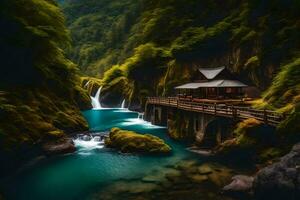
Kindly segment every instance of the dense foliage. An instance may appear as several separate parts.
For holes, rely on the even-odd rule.
[[[296,0],[283,0],[269,1],[245,0],[241,1],[233,0],[220,1],[208,0],[202,1],[168,0],[162,1],[158,0],[148,1],[144,0],[136,1],[88,1],[77,0],[64,4],[64,10],[67,16],[75,46],[71,54],[76,62],[80,64],[83,72],[93,76],[104,77],[106,83],[113,83],[121,86],[125,83],[131,83],[132,90],[137,89],[143,90],[142,94],[127,95],[128,98],[135,98],[142,99],[143,94],[156,94],[165,95],[173,92],[172,88],[176,85],[190,80],[197,66],[213,66],[226,65],[233,72],[237,74],[246,82],[264,89],[269,87],[274,77],[280,70],[285,71],[289,67],[282,67],[293,61],[299,56],[299,13],[300,3]],[[139,80],[141,74],[137,77],[128,77],[132,69],[136,70],[143,61],[136,63],[136,67],[127,68],[123,66],[140,56],[142,50],[149,51],[145,46],[152,46],[163,51],[168,55],[168,59],[153,56],[153,58],[143,57],[139,59],[147,59],[141,66],[146,67],[151,67],[155,72],[155,81],[151,83],[151,89],[142,85],[150,84],[145,80]],[[275,87],[271,87],[265,96],[265,100],[277,108],[284,106],[274,102],[282,93],[273,91]],[[285,78],[276,78],[274,85],[284,84]],[[285,99],[290,103],[292,98]],[[109,73],[103,73],[109,68]],[[292,85],[297,84],[293,79]],[[284,72],[277,76],[283,76]]]
[[[123,44],[128,37],[130,28],[139,14],[138,1],[134,0],[99,0],[79,1],[70,0],[64,2],[63,6],[66,14],[69,27],[72,33],[72,39],[74,43],[74,47],[70,53],[73,60],[79,64],[83,72],[89,75],[102,75],[104,71],[114,64],[117,64],[119,60],[123,60],[124,56],[121,51]]]
[[[241,161],[248,164],[254,161],[256,162],[265,162],[281,155],[286,151],[288,151],[289,147],[287,143],[281,146],[279,145],[281,144],[278,139],[274,133],[274,127],[267,126],[253,118],[250,118],[245,120],[238,123],[235,129],[234,134],[234,138],[226,141],[220,145],[215,149],[217,154],[220,156],[224,156],[235,161]]]
[[[0,33],[0,54],[1,62],[0,85],[0,151],[1,159],[5,159],[8,154],[2,155],[3,150],[23,150],[22,154],[18,160],[22,160],[22,156],[26,156],[27,148],[35,144],[38,149],[39,144],[46,140],[63,137],[65,133],[87,129],[87,125],[80,112],[79,107],[84,108],[88,108],[88,97],[79,86],[79,79],[76,74],[77,69],[75,65],[65,57],[63,49],[69,48],[69,34],[64,24],[65,22],[64,17],[54,0],[2,0],[0,3],[0,24],[3,29]]]

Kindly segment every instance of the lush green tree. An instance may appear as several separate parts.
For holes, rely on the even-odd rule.
[[[132,101],[153,95],[173,95],[173,87],[192,80],[198,67],[212,67],[225,65],[244,82],[256,86],[265,92],[261,107],[265,106],[283,112],[292,112],[299,101],[298,94],[298,63],[300,42],[299,10],[300,4],[298,0],[221,0],[188,0],[142,0],[133,2],[127,1],[93,1],[91,5],[82,0],[78,0],[75,4],[71,3],[66,5],[64,10],[69,19],[69,23],[75,44],[75,50],[71,53],[77,62],[82,64],[82,72],[105,79],[105,92],[113,92],[118,93],[117,97],[124,95]],[[130,90],[120,90],[116,85],[127,85]],[[160,55],[159,51],[168,52],[166,57]],[[80,46],[77,41],[83,42]],[[74,5],[79,6],[74,10]],[[144,74],[149,74],[150,79]]]
[[[79,107],[83,108],[88,108],[89,99],[79,86],[79,79],[76,65],[66,58],[63,49],[70,48],[70,40],[69,33],[65,26],[65,18],[54,0],[2,0],[0,3],[0,24],[3,29],[0,33],[0,57],[1,61],[0,84],[0,155],[1,159],[5,159],[5,155],[4,150],[27,150],[34,145],[37,147],[44,142],[50,139],[58,139],[68,133],[86,129],[87,125],[80,112]]]

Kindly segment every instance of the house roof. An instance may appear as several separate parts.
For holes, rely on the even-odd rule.
[[[211,68],[200,68],[198,69],[206,78],[210,80],[213,79],[224,70],[225,70],[225,66],[221,66],[223,67]]]
[[[235,80],[215,80],[207,82],[193,83],[188,83],[174,88],[177,89],[190,89],[207,88],[213,88],[213,87],[217,88],[234,87],[246,87],[248,86],[239,81]]]

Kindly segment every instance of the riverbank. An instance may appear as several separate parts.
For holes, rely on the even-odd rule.
[[[150,192],[148,186],[152,188],[160,188],[164,189],[158,193],[157,189],[152,189],[150,194],[159,197],[165,195],[163,191],[169,191],[171,197],[176,198],[176,194],[175,190],[182,190],[194,192],[198,189],[205,195],[205,191],[217,194],[230,178],[232,174],[227,172],[230,168],[225,170],[224,174],[218,172],[218,169],[213,169],[214,173],[210,175],[198,174],[197,169],[208,162],[205,158],[191,152],[187,150],[188,145],[184,143],[175,141],[168,136],[164,127],[155,126],[138,118],[138,113],[119,109],[105,109],[103,110],[91,110],[83,112],[83,114],[89,123],[90,131],[100,133],[108,131],[113,127],[118,127],[144,134],[147,133],[154,135],[165,141],[172,149],[172,154],[168,156],[125,154],[113,149],[105,148],[104,142],[91,140],[84,141],[74,140],[76,149],[75,153],[49,157],[31,165],[16,175],[7,179],[1,183],[3,194],[7,199],[22,200],[25,196],[29,199],[35,200],[46,199],[62,199],[66,200],[87,199],[92,196],[99,194],[101,195],[94,199],[100,199],[110,191],[108,188],[113,188],[117,185],[121,185],[118,189],[135,188],[133,197],[144,194],[147,199],[148,195],[146,191]],[[222,177],[222,183],[218,187],[210,182],[218,179],[218,177]],[[111,195],[117,194],[121,197],[132,194],[114,191]],[[210,199],[218,199],[219,197],[214,196]],[[189,190],[183,185],[188,184]],[[241,173],[238,168],[235,173]],[[162,180],[154,180],[157,177]],[[139,186],[140,181],[144,184]],[[185,171],[190,169],[193,171]]]
[[[243,174],[254,177],[259,168],[254,165],[245,165],[234,163],[229,160],[195,153],[190,148],[192,144],[173,140],[168,136],[166,128],[153,125],[139,118],[139,114],[123,109],[103,109],[101,110],[88,110],[83,113],[89,124],[91,133],[80,134],[73,139],[76,149],[74,153],[41,158],[24,169],[14,176],[0,183],[3,193],[8,199],[21,200],[25,196],[33,200],[46,199],[62,199],[66,200],[87,199],[110,199],[114,200],[123,199],[163,199],[176,200],[180,197],[188,199],[229,200],[250,199],[254,197],[247,194],[241,197],[233,197],[222,194],[222,188],[232,182],[231,178],[236,175]],[[134,131],[143,134],[149,133],[165,141],[172,149],[172,154],[168,156],[145,155],[122,153],[117,150],[106,148],[103,140],[112,127],[120,127],[121,129]],[[13,192],[18,189],[18,193]]]
[[[143,177],[140,178],[119,180],[109,187],[105,187],[104,192],[94,194],[91,199],[117,200],[126,199],[130,200],[137,199],[145,199],[150,200],[159,199],[170,200],[187,199],[191,200],[195,199],[218,200],[231,200],[238,199],[229,196],[223,195],[221,190],[223,186],[229,183],[233,175],[237,173],[241,173],[241,170],[235,169],[207,160],[203,160],[200,162],[190,159],[186,160],[182,160],[172,165],[168,165],[152,171]],[[247,197],[243,199],[251,199],[251,197]],[[252,172],[246,170],[248,173]]]

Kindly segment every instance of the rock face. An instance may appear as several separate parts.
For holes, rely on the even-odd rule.
[[[157,137],[152,135],[146,134],[144,135],[140,134],[130,131],[122,130],[117,128],[113,128],[110,133],[109,138],[106,138],[105,142],[106,146],[114,148],[121,150],[121,152],[126,153],[135,153],[156,154],[166,154],[171,152],[171,149],[164,141]]]
[[[71,138],[63,138],[59,140],[54,142],[48,142],[42,146],[42,148],[46,155],[50,155],[48,156],[61,154],[72,153],[76,151],[76,150],[75,146]]]
[[[281,158],[280,161],[265,168],[259,171],[255,179],[254,184],[254,189],[255,195],[258,199],[263,200],[267,199],[278,200],[284,199],[289,200],[293,200],[300,199],[300,143],[299,143],[293,147],[290,153]]]
[[[248,193],[251,191],[253,184],[254,178],[252,177],[247,176],[243,175],[237,175],[233,177],[232,178],[232,182],[228,185],[225,186],[222,190],[224,193],[229,194],[243,194]]]

